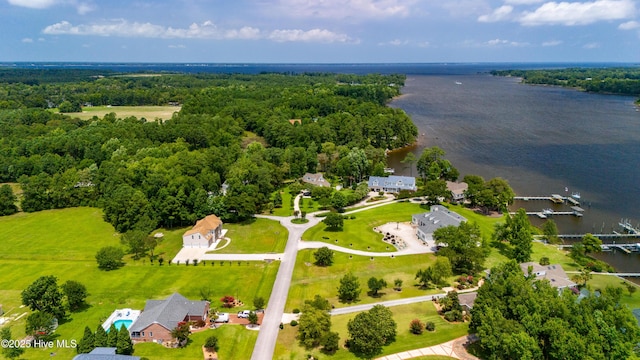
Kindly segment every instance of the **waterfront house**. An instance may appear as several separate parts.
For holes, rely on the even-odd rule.
[[[223,238],[226,231],[222,229],[223,222],[215,215],[209,215],[204,218],[197,221],[193,228],[183,234],[183,247],[207,248],[216,243]]]
[[[449,226],[458,226],[467,219],[441,205],[435,205],[431,207],[429,212],[412,215],[412,224],[416,229],[416,236],[424,242],[433,240],[433,234],[438,228]]]
[[[380,191],[392,193],[398,193],[402,190],[413,191],[417,191],[416,181],[415,177],[399,176],[391,175],[393,176],[385,177],[371,176],[368,181],[368,186],[370,191],[380,192]]]
[[[446,181],[446,184],[447,190],[451,192],[451,198],[453,202],[463,202],[465,199],[465,192],[468,188],[468,184],[465,182],[456,182]]]
[[[177,327],[180,323],[186,322],[207,321],[210,304],[208,301],[197,301],[189,300],[179,293],[175,293],[164,300],[147,300],[144,310],[129,329],[132,340],[136,342],[155,342],[161,344],[167,342],[174,341],[171,335],[171,331]]]
[[[305,173],[302,178],[302,181],[309,184],[316,186],[325,187],[329,187],[332,185],[324,178],[322,173]]]
[[[552,286],[561,291],[566,288],[573,288],[578,285],[570,279],[560,264],[545,265],[541,265],[535,262],[528,262],[519,264],[525,276],[535,276],[535,280],[548,280]]]

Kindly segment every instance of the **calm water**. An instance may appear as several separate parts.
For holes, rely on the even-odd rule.
[[[561,233],[609,232],[619,230],[618,223],[622,218],[627,218],[636,226],[640,221],[640,115],[633,104],[634,98],[628,97],[590,94],[563,88],[522,85],[517,78],[494,77],[482,74],[463,75],[409,76],[402,97],[393,101],[391,106],[402,108],[409,114],[419,129],[420,135],[417,146],[411,150],[418,156],[424,147],[437,146],[446,151],[446,156],[462,174],[477,174],[487,179],[499,176],[509,181],[518,196],[547,196],[553,193],[570,196],[573,191],[581,194],[581,205],[585,210],[585,217],[559,216],[554,217]],[[622,271],[640,271],[640,255],[609,254],[601,256]],[[389,158],[391,167],[401,174],[410,174],[410,170],[400,163],[406,154],[407,150],[394,153]],[[524,207],[531,211],[539,211],[552,205],[549,201],[530,201],[514,203],[514,208]],[[533,224],[540,225],[541,219],[530,217]],[[568,207],[555,206],[555,210],[564,210]]]

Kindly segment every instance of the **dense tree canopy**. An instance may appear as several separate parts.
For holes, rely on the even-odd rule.
[[[60,319],[64,318],[65,312],[63,304],[63,294],[60,290],[57,283],[57,278],[54,276],[42,276],[36,280],[21,292],[22,304],[27,306],[32,310],[50,314]]]
[[[395,341],[397,330],[397,325],[393,319],[393,315],[389,309],[381,305],[375,305],[371,310],[357,314],[353,319],[349,320],[347,326],[349,333],[349,338],[347,342],[350,351],[359,356],[367,358],[372,358],[382,352],[382,347],[390,344]]]
[[[593,294],[579,300],[571,291],[560,292],[547,281],[538,281],[525,277],[516,262],[510,262],[493,268],[485,284],[480,288],[473,308],[470,329],[479,336],[479,345],[484,358],[493,359],[627,359],[640,339],[640,330],[636,320],[629,309],[620,303],[622,289],[606,288],[597,295]]]
[[[484,261],[487,255],[478,225],[474,223],[462,222],[458,227],[452,226],[443,227],[436,230],[433,236],[437,244],[444,245],[437,253],[438,256],[444,256],[449,259],[451,268],[455,274],[475,274],[483,269]]]

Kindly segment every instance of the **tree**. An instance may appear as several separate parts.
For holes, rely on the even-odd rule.
[[[331,327],[331,321],[330,314],[325,310],[318,309],[310,305],[306,304],[303,308],[302,314],[300,316],[299,320],[298,339],[303,346],[310,348],[318,346],[323,338],[327,335]]]
[[[557,225],[553,219],[548,219],[543,223],[542,227],[542,231],[545,238],[548,242],[554,244],[559,242]]]
[[[137,230],[130,230],[121,235],[121,243],[129,247],[129,253],[134,255],[134,259],[138,259],[144,256],[147,250],[147,244],[146,240],[149,235],[143,231]]]
[[[331,198],[331,206],[337,211],[342,212],[343,208],[348,205],[348,200],[344,193],[340,192],[341,191],[338,191],[334,192]]]
[[[338,297],[341,302],[350,303],[358,300],[361,291],[359,282],[357,277],[350,272],[343,276],[340,280],[340,285],[338,288]]]
[[[89,353],[95,348],[95,338],[94,334],[87,325],[84,330],[84,334],[82,339],[79,342],[77,346],[76,350],[78,354]]]
[[[410,171],[410,176],[413,177],[413,169],[414,165],[418,160],[418,158],[412,152],[408,152],[404,158],[401,162],[401,163],[405,164],[406,167],[409,167]]]
[[[248,316],[248,320],[251,325],[256,325],[258,322],[258,315],[253,311],[251,311]]]
[[[584,249],[585,255],[589,255],[591,253],[598,253],[602,251],[602,241],[598,238],[590,233],[588,233],[583,237],[582,242]]]
[[[422,189],[421,194],[426,197],[430,204],[436,204],[440,202],[440,198],[450,198],[451,192],[447,188],[446,181],[441,179],[427,181]]]
[[[3,327],[0,331],[0,339],[8,341],[5,347],[4,343],[6,342],[3,341],[2,354],[7,358],[11,359],[18,358],[24,353],[24,349],[16,344],[12,342],[11,343],[12,337],[11,331],[9,327]]]
[[[445,284],[445,279],[453,275],[450,260],[446,257],[437,257],[435,262],[430,268],[432,269],[431,274],[431,279],[437,286],[441,286]]]
[[[67,299],[68,304],[71,311],[74,311],[80,308],[85,302],[85,300],[88,295],[86,288],[84,285],[76,281],[69,280],[62,285],[62,290]]]
[[[318,250],[314,252],[315,264],[319,266],[329,266],[333,264],[333,260],[334,252],[325,246],[318,249]]]
[[[415,319],[410,322],[410,332],[414,334],[418,335],[422,334],[425,328],[425,324],[421,321],[419,319]]]
[[[116,349],[116,353],[122,355],[129,355],[133,354],[134,349],[133,348],[133,344],[128,331],[123,324],[118,333],[117,338]]]
[[[394,289],[397,291],[401,291],[403,283],[403,280],[402,280],[398,278],[394,280]]]
[[[3,184],[0,188],[0,216],[4,216],[13,214],[18,211],[17,205],[16,207],[17,198],[14,194],[11,188],[8,184]]]
[[[188,338],[188,337],[190,333],[189,324],[185,322],[181,323],[179,323],[171,332],[171,334],[172,338],[176,339],[180,347],[182,347],[186,345]]]
[[[253,300],[253,304],[255,309],[258,310],[264,309],[265,305],[265,299],[262,297],[255,297]]]
[[[205,341],[204,346],[208,351],[213,352],[217,352],[219,349],[218,338],[214,335],[208,337]]]
[[[436,146],[429,148],[425,148],[421,154],[417,162],[417,168],[418,172],[424,180],[431,177],[428,175],[433,174],[429,171],[433,169],[433,165],[438,163],[445,155],[445,151]],[[435,176],[437,176],[430,179],[434,180],[439,178],[439,170]]]
[[[323,352],[329,354],[334,354],[338,349],[339,351],[339,342],[340,338],[339,333],[335,332],[330,332],[321,340],[322,350]]]
[[[94,347],[107,347],[108,345],[108,335],[104,328],[103,329],[102,325],[98,325],[95,334],[94,343]]]
[[[378,279],[374,277],[370,277],[368,281],[368,288],[369,286],[371,296],[375,297],[378,295],[378,291],[379,291],[387,286],[387,285],[386,281],[382,278]]]
[[[329,311],[331,310],[331,306],[328,300],[320,296],[320,295],[316,294],[313,300],[305,300],[305,304],[307,304],[317,309],[322,310]]]
[[[430,287],[430,284],[432,280],[432,273],[431,275],[432,270],[429,266],[427,269],[420,269],[416,274],[415,279],[417,279],[419,284],[421,288],[425,289]]]
[[[494,239],[498,241],[508,241],[512,246],[511,257],[520,263],[530,261],[532,252],[532,241],[531,226],[525,209],[521,208],[512,216],[507,216],[505,224],[497,224],[494,233]]]
[[[26,320],[25,333],[32,336],[36,339],[45,339],[54,332],[54,324],[55,320],[53,315],[49,313],[42,311],[35,311],[29,315]]]
[[[449,291],[445,297],[440,300],[440,304],[442,305],[442,312],[446,320],[451,322],[456,321],[463,321],[462,308],[459,301],[458,294],[456,291]]]
[[[462,222],[458,227],[452,226],[443,227],[436,230],[433,235],[437,245],[445,245],[438,251],[437,255],[447,257],[450,261],[452,269],[454,274],[474,274],[482,270],[484,261],[486,257],[486,253],[483,247],[483,243],[479,227],[476,223],[471,224],[467,222]]]
[[[360,313],[348,322],[348,326],[349,338],[347,342],[350,351],[359,356],[370,358],[374,357],[382,352],[382,347],[390,344],[395,341],[397,325],[393,319],[393,315],[389,309],[381,305],[376,305],[367,312]]]
[[[515,194],[507,181],[501,178],[493,178],[484,184],[483,192],[480,193],[479,205],[480,205],[492,210],[500,210],[498,209],[506,210],[506,206],[512,204]]]
[[[38,310],[42,312],[48,313],[60,319],[64,318],[65,312],[63,304],[63,295],[57,285],[57,278],[54,276],[42,276],[36,280],[24,290],[21,292],[22,304],[27,306],[33,311]]]
[[[95,257],[97,261],[98,265],[100,269],[108,271],[117,269],[123,266],[124,264],[122,260],[124,253],[119,247],[111,246],[107,246],[102,248],[97,252]]]
[[[334,212],[330,212],[325,218],[323,221],[328,228],[332,230],[341,230],[343,227],[344,220],[342,215],[339,214]]]
[[[110,326],[108,331],[107,344],[108,347],[117,347],[118,332],[119,332],[114,323],[113,325],[113,322]]]

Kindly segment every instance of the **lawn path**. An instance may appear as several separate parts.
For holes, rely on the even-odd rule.
[[[431,248],[426,246],[422,247],[407,247],[398,251],[388,252],[373,252],[356,250],[335,245],[328,243],[316,241],[300,241],[299,246],[299,250],[306,249],[317,249],[323,247],[327,247],[332,250],[340,252],[363,256],[390,257],[406,255],[410,255],[428,253],[434,253]]]

